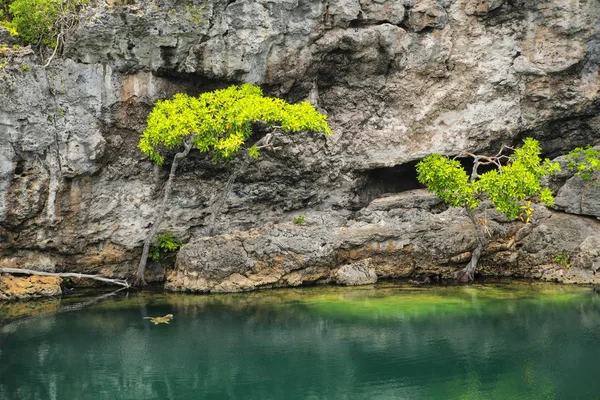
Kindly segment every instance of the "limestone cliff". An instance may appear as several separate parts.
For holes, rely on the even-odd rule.
[[[46,68],[29,48],[2,52],[0,78],[0,265],[97,272],[116,277],[130,276],[156,209],[168,169],[155,167],[136,147],[152,102],[179,92],[198,93],[241,81],[262,85],[266,93],[293,101],[308,100],[329,116],[334,133],[329,139],[308,135],[286,136],[279,151],[264,154],[234,186],[218,224],[220,234],[259,227],[269,223],[285,223],[301,213],[326,228],[355,224],[357,212],[384,193],[416,189],[413,164],[428,153],[457,154],[464,150],[493,151],[501,144],[515,144],[528,135],[541,140],[547,156],[556,156],[576,146],[599,143],[600,4],[596,1],[544,0],[404,0],[138,0],[127,6],[102,2],[85,10],[78,30],[70,38],[63,56]],[[205,235],[209,208],[235,165],[212,165],[210,160],[196,155],[187,159],[175,184],[173,201],[162,229],[186,239]],[[598,216],[598,189],[580,185],[575,200],[567,189],[559,205],[564,211]],[[165,273],[158,267],[148,279],[161,279]],[[557,192],[568,179],[567,175],[553,183]]]

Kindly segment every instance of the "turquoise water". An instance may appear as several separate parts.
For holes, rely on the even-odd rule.
[[[87,299],[76,298],[0,306],[0,399],[403,399],[600,399],[600,295],[588,288],[515,282],[503,284],[416,288],[400,284],[386,284],[364,288],[341,288],[329,287],[280,290],[246,294],[201,296],[154,293],[120,294],[79,310],[65,312],[65,307]],[[175,315],[170,324],[153,324],[143,316],[160,316],[170,313]]]

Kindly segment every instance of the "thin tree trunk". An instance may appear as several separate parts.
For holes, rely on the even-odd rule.
[[[220,215],[221,210],[225,202],[233,184],[239,175],[243,173],[249,165],[250,159],[249,155],[245,155],[242,165],[231,173],[225,185],[219,198],[214,203],[212,208],[211,215],[209,223],[208,236],[213,236],[215,228],[216,219],[218,215]]]
[[[240,167],[232,172],[225,185],[220,196],[213,205],[209,222],[208,236],[213,236],[217,217],[219,216],[222,208],[225,203],[232,186],[238,176],[244,173],[250,162],[250,156],[244,151],[244,158]],[[261,146],[269,146],[273,136],[269,135],[257,141],[252,147],[257,146],[255,147],[261,148]]]
[[[156,218],[144,243],[142,254],[132,285],[135,286],[145,286],[145,272],[151,243],[158,230],[166,212],[166,207],[171,193],[173,181],[175,177],[179,162],[188,155],[192,147],[193,137],[183,142],[185,147],[183,151],[175,155],[172,164],[168,180],[164,188],[163,199],[158,211]]]
[[[476,234],[478,241],[478,245],[472,253],[471,260],[464,269],[459,271],[454,278],[462,282],[471,282],[474,278],[474,274],[478,264],[479,259],[483,251],[487,244],[487,240],[479,222],[476,218],[471,209],[467,206],[465,206],[465,209],[474,226]]]
[[[116,279],[107,278],[95,275],[82,274],[78,273],[54,273],[38,271],[26,269],[10,268],[0,267],[0,273],[19,274],[35,275],[44,276],[51,276],[64,278],[68,277],[75,278],[84,278],[96,280],[117,285],[123,286],[126,288],[130,287],[126,280]]]

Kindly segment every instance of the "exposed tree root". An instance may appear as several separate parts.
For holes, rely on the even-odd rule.
[[[473,281],[474,277],[475,271],[477,267],[479,259],[483,251],[487,244],[487,240],[483,231],[480,222],[476,218],[471,209],[467,206],[465,206],[465,209],[474,226],[476,235],[478,240],[478,245],[476,249],[472,252],[471,260],[464,269],[460,271],[455,275],[455,279],[462,282],[468,282]]]
[[[472,256],[470,261],[465,268],[455,274],[455,279],[461,282],[469,282],[474,280],[474,274],[478,264],[479,259],[483,250],[483,247],[480,243],[477,248],[473,251]]]

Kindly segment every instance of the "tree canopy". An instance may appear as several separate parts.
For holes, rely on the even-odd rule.
[[[453,207],[467,207],[472,210],[479,205],[482,196],[486,196],[500,213],[504,214],[509,219],[515,219],[523,212],[523,202],[527,199],[538,195],[541,202],[549,206],[553,204],[554,198],[549,188],[543,188],[541,184],[542,177],[561,170],[559,164],[540,157],[541,149],[538,140],[528,138],[523,141],[523,146],[515,149],[511,155],[501,155],[489,157],[473,156],[484,160],[483,164],[491,164],[497,167],[480,175],[476,172],[469,176],[459,161],[437,154],[430,155],[417,164],[418,181],[425,185],[442,200]]]
[[[197,97],[177,93],[173,99],[157,102],[149,116],[147,129],[143,133],[139,143],[139,149],[160,165],[165,161],[160,153],[161,147],[171,149],[181,146],[186,139],[191,140],[194,148],[201,152],[211,153],[215,161],[231,159],[253,134],[252,123],[261,121],[271,126],[278,125],[286,132],[313,131],[327,134],[331,133],[326,116],[315,110],[309,103],[291,104],[279,98],[264,97],[261,88],[250,84],[244,84],[204,93]],[[259,150],[255,145],[248,149],[250,157],[259,157]]]
[[[164,189],[164,195],[154,223],[144,243],[142,254],[134,280],[135,285],[145,285],[144,274],[151,243],[164,216],[179,161],[187,156],[193,147],[201,152],[212,154],[214,162],[228,160],[238,154],[253,134],[253,122],[263,122],[270,126],[278,126],[285,132],[313,131],[330,134],[331,130],[327,122],[327,117],[316,110],[308,103],[290,104],[281,99],[265,97],[259,87],[249,84],[244,84],[201,94],[197,97],[181,94],[175,95],[173,99],[156,102],[147,120],[148,124],[140,139],[139,149],[160,165],[164,163],[163,149],[184,148],[174,155],[170,174]],[[248,148],[248,156],[239,168],[231,174],[224,187],[222,196],[214,202],[207,234],[212,235],[215,219],[237,174],[242,172],[249,163],[250,157],[259,158],[261,148],[270,148],[273,135],[267,134]]]

